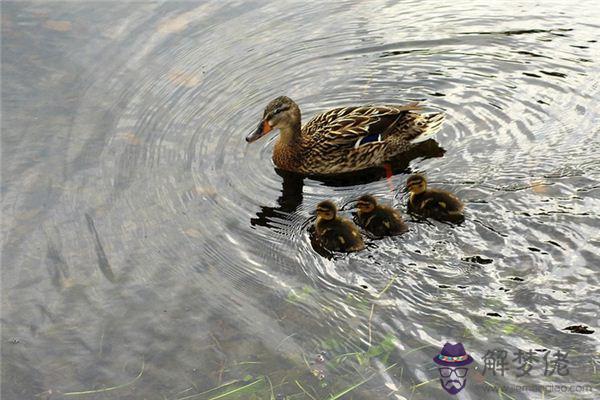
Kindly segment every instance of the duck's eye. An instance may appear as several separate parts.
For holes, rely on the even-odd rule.
[[[273,116],[279,113],[288,109],[290,107],[284,106],[280,106],[282,107],[275,108],[272,112],[272,114]]]

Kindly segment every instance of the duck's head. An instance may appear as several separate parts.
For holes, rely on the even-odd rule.
[[[316,208],[317,218],[325,220],[331,220],[335,219],[337,211],[337,206],[331,201],[327,200],[319,203]]]
[[[377,200],[371,195],[364,195],[357,199],[357,207],[360,213],[370,213],[374,210],[377,205]]]
[[[421,174],[412,174],[407,180],[406,186],[409,192],[413,195],[417,195],[422,193],[426,191],[427,187],[427,181],[425,176]]]
[[[271,101],[266,107],[262,119],[258,125],[257,129],[251,132],[246,138],[246,142],[252,142],[264,136],[271,131],[278,128],[282,131],[287,131],[292,132],[300,129],[301,114],[298,105],[292,100],[285,96],[281,96]]]

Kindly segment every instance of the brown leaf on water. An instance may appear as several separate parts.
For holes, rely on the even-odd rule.
[[[72,277],[67,277],[69,278],[64,278],[62,282],[61,281],[62,287],[63,288],[69,288],[74,286],[76,282]]]
[[[163,33],[173,33],[178,32],[184,30],[187,26],[192,20],[193,14],[192,12],[188,12],[180,15],[171,19],[161,22],[158,27],[156,31]]]
[[[55,31],[64,32],[70,31],[72,29],[72,25],[70,21],[58,20],[48,20],[44,23],[44,27]]]
[[[124,221],[122,225],[122,230],[125,232],[133,232],[137,230],[138,228],[137,224],[133,221]]]
[[[546,194],[548,191],[548,184],[541,180],[534,180],[530,182],[530,183],[532,191],[537,194]]]
[[[593,334],[594,330],[589,329],[589,327],[584,325],[575,325],[564,328],[563,330],[568,330],[572,333],[585,334]]]
[[[188,236],[191,237],[195,238],[199,238],[201,237],[201,233],[197,230],[193,228],[189,228],[184,230],[183,229],[183,233]]]
[[[48,18],[49,14],[49,13],[48,9],[40,9],[36,10],[33,10],[30,12],[32,16],[36,17],[37,18]]]
[[[217,195],[217,190],[213,187],[208,186],[206,187],[196,186],[195,190],[197,194],[204,196],[208,196],[212,197]]]
[[[121,132],[116,135],[116,139],[118,139],[126,142],[133,145],[140,145],[142,142],[134,133],[130,132]]]
[[[171,70],[168,75],[168,79],[173,83],[179,86],[183,86],[189,88],[197,86],[200,82],[200,78],[196,75],[177,70]]]
[[[34,209],[28,209],[30,210],[20,212],[15,215],[16,219],[23,221],[26,221],[34,219],[38,217],[42,210],[38,208]]]

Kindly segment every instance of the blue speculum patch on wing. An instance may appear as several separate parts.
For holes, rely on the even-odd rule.
[[[360,146],[368,143],[377,142],[381,141],[381,135],[379,134],[373,134],[364,137],[358,140],[357,141],[354,147],[357,148]]]

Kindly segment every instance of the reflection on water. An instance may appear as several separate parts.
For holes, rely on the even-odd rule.
[[[4,2],[2,6],[2,398],[149,398],[166,399],[255,398],[430,399],[444,396],[432,358],[446,340],[462,342],[474,359],[464,398],[497,399],[499,385],[597,384],[599,250],[598,213],[600,209],[598,24],[600,13],[594,2],[389,2],[338,2],[318,6],[310,2],[82,2]],[[286,175],[275,170],[270,159],[274,137],[247,147],[244,137],[269,99],[285,94],[297,100],[306,118],[336,106],[417,101],[448,114],[442,131],[395,165],[390,189],[381,170],[334,180]],[[450,189],[466,201],[467,220],[460,226],[412,221],[406,235],[369,242],[367,251],[325,259],[312,250],[308,230],[315,205],[326,197],[343,206],[367,191],[403,209],[407,194],[400,190],[412,171],[427,172],[433,186]],[[538,366],[529,377],[481,375],[487,349],[569,351],[570,376],[544,377]],[[537,392],[508,392],[515,399],[542,398]],[[593,393],[578,393],[577,398],[595,398]]]
[[[304,179],[309,177],[275,168],[276,173],[282,178],[281,195],[277,200],[278,207],[272,207],[262,206],[256,217],[251,219],[251,224],[271,227],[270,222],[284,218],[297,210],[303,199]],[[351,186],[368,183],[383,179],[386,175],[386,170],[383,165],[381,168],[374,168],[348,173],[325,176],[312,176],[311,178],[328,186],[337,187]],[[401,154],[398,158],[390,160],[387,166],[394,175],[406,170],[411,161],[418,158],[441,157],[445,152],[434,139],[429,139],[420,143],[415,144],[413,148]]]

